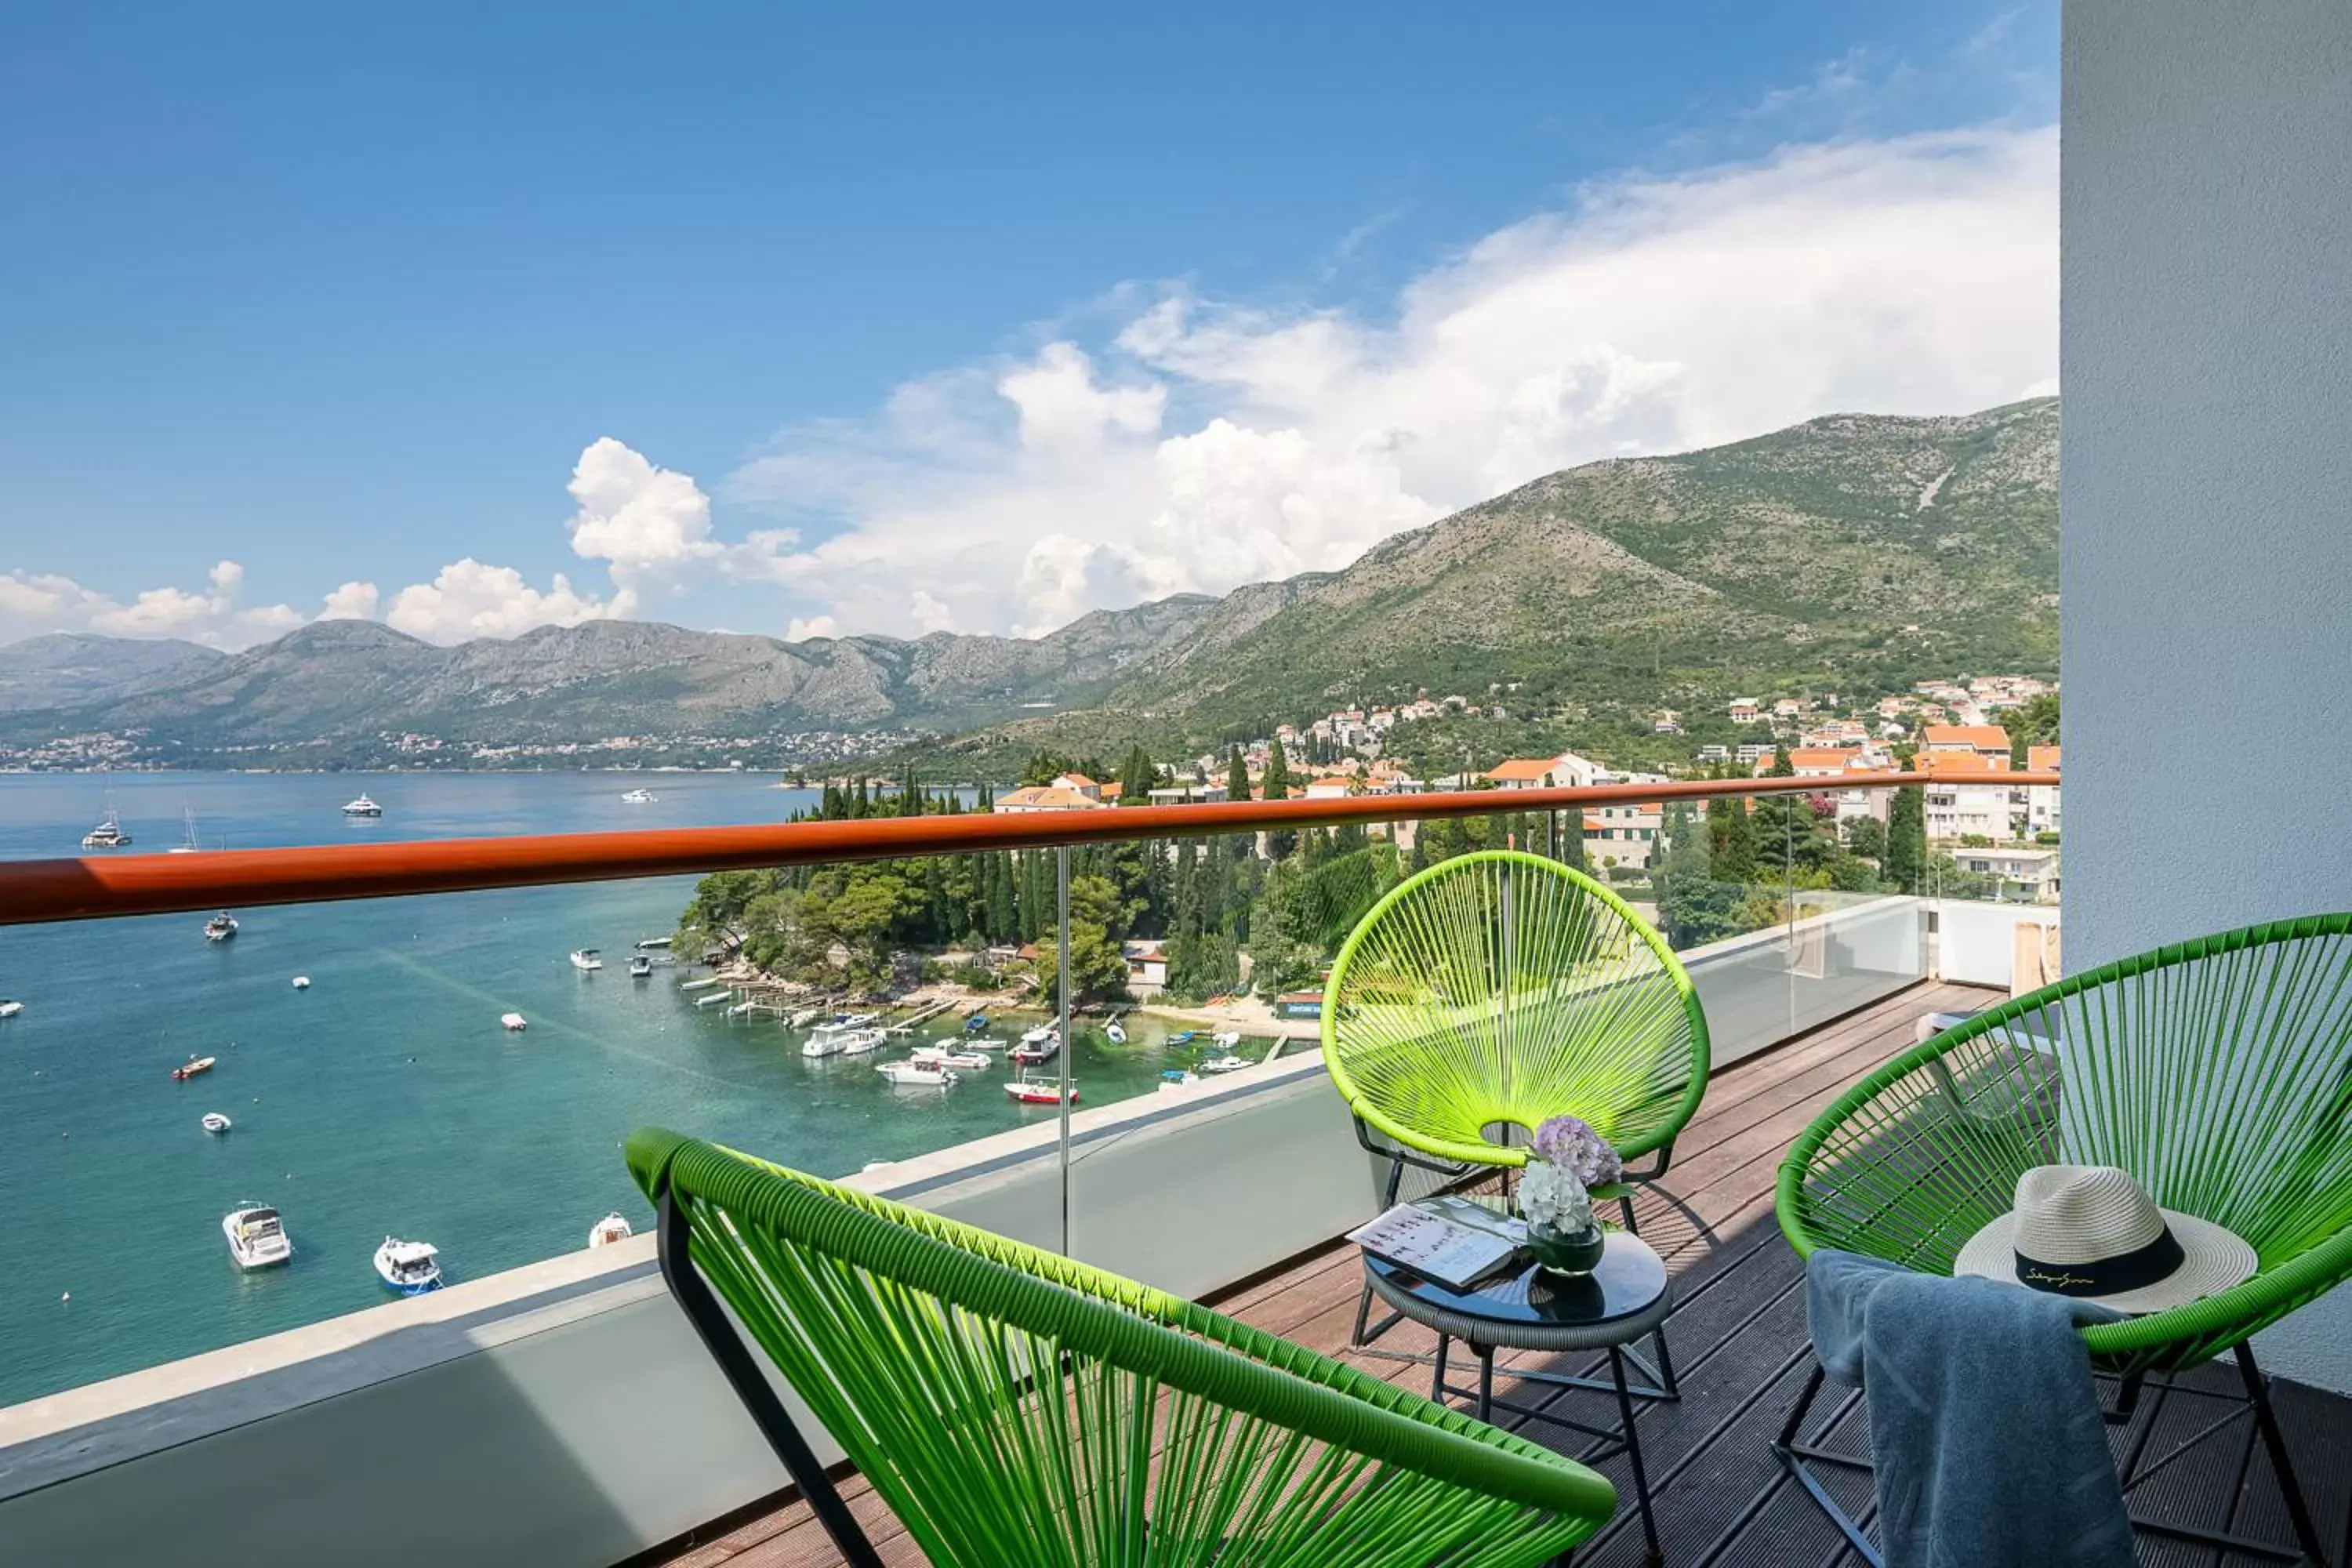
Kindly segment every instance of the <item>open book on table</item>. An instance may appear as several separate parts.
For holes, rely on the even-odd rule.
[[[1424,1279],[1455,1289],[1463,1289],[1492,1274],[1514,1258],[1524,1244],[1524,1221],[1455,1194],[1443,1194],[1396,1205],[1348,1236],[1368,1253]]]

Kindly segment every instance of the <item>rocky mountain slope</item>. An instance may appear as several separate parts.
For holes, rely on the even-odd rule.
[[[235,657],[174,645],[45,638],[0,650],[0,731],[141,728],[202,747],[409,731],[469,740],[584,740],[617,734],[761,734],[797,729],[982,731],[971,751],[1108,728],[1188,741],[1311,715],[1339,700],[1517,686],[1527,702],[1674,703],[1788,679],[1862,688],[1972,668],[2055,668],[2058,404],[2046,398],[1953,418],[1832,416],[1747,442],[1673,457],[1608,460],[1562,471],[1377,546],[1346,570],[1094,614],[1038,640],[938,634],[915,640],[861,636],[796,643],[642,623],[595,623],[440,648],[368,622],[321,622]]]

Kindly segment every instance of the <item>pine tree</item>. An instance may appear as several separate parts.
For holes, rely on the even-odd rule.
[[[1289,789],[1286,757],[1284,746],[1278,741],[1269,748],[1268,759],[1262,781],[1263,798],[1270,802],[1286,800]],[[1298,841],[1296,830],[1277,829],[1267,833],[1268,851],[1271,858],[1278,861],[1288,858]]]
[[[1232,749],[1229,759],[1227,780],[1227,798],[1231,801],[1245,801],[1252,798],[1244,757],[1240,748],[1236,746]]]
[[[1917,785],[1896,789],[1890,810],[1882,869],[1886,879],[1899,890],[1915,894],[1920,891],[1927,858],[1924,818],[1924,798]]]
[[[1122,805],[1138,805],[1149,804],[1150,790],[1156,784],[1158,771],[1150,755],[1139,744],[1131,748],[1121,773],[1118,804]]]

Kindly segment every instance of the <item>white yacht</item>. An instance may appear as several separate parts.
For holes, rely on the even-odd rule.
[[[444,1283],[436,1247],[427,1243],[386,1237],[373,1257],[375,1269],[385,1287],[407,1297],[440,1289]]]
[[[908,1087],[944,1088],[956,1083],[958,1075],[935,1058],[913,1058],[879,1064],[875,1070],[894,1086]]]
[[[503,1028],[509,1032],[522,1032],[528,1027],[526,1017],[518,1012],[509,1012],[502,1015],[500,1020]]]
[[[604,966],[599,949],[584,948],[569,953],[569,961],[574,968],[584,973],[600,970]]]
[[[289,1262],[293,1251],[277,1209],[248,1203],[226,1215],[221,1224],[233,1258],[240,1268],[250,1270]]]
[[[629,974],[634,979],[650,979],[654,966],[650,955],[640,952],[632,956],[629,964]]]
[[[209,942],[222,942],[234,938],[237,933],[239,927],[237,921],[228,911],[225,910],[206,920],[203,928],[205,938]]]
[[[133,841],[131,834],[121,826],[117,811],[110,807],[103,820],[82,837],[81,846],[86,848],[110,848],[126,847]]]
[[[225,1134],[232,1130],[232,1122],[226,1115],[219,1112],[206,1112],[200,1119],[200,1124],[205,1132],[215,1135]]]
[[[635,1232],[629,1221],[617,1212],[609,1213],[592,1226],[588,1234],[587,1247],[592,1249],[608,1246],[631,1237]]]
[[[876,1028],[856,1026],[845,1021],[836,1021],[814,1026],[802,1047],[803,1058],[814,1059],[841,1055],[866,1054],[879,1047],[887,1037],[883,1031]]]
[[[918,1047],[911,1052],[910,1059],[918,1062],[935,1061],[947,1068],[961,1070],[984,1070],[994,1065],[992,1058],[978,1050],[955,1050],[935,1045]]]
[[[650,791],[642,787],[637,787],[625,792],[620,797],[623,802],[630,804],[650,804],[657,802],[658,797]]]
[[[10,1018],[21,1014],[25,1005],[19,1000],[0,997],[0,1019]]]
[[[383,816],[383,807],[363,792],[341,807],[342,814],[348,817],[379,817]]]

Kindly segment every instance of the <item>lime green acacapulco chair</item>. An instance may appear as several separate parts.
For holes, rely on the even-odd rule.
[[[1576,1462],[1181,1299],[997,1236],[659,1130],[640,1130],[626,1144],[632,1173],[658,1207],[664,1278],[852,1568],[878,1568],[881,1558],[842,1501],[743,1340],[748,1333],[887,1504],[934,1568],[1253,1568],[1342,1564],[1512,1568],[1550,1561],[1594,1532],[1614,1510],[1612,1485]]]
[[[1629,1163],[1654,1154],[1651,1169],[1628,1173],[1629,1182],[1650,1182],[1665,1173],[1674,1140],[1697,1109],[1709,1075],[1710,1047],[1705,1015],[1690,978],[1663,937],[1614,893],[1579,870],[1519,851],[1484,851],[1445,860],[1403,881],[1373,907],[1342,946],[1327,986],[1321,1019],[1326,1062],[1367,1149],[1391,1161],[1382,1204],[1394,1204],[1407,1165],[1457,1178],[1478,1167],[1521,1167],[1528,1150],[1493,1135],[1529,1134],[1548,1117],[1572,1113],[1593,1126]],[[1395,1322],[1368,1325],[1370,1289],[1360,1301],[1352,1342],[1361,1347]],[[1671,1394],[1675,1384],[1661,1334],[1656,1391]],[[1630,1195],[1619,1191],[1626,1225],[1634,1223]]]
[[[1949,1275],[1957,1250],[1980,1227],[2011,1208],[2017,1176],[2032,1165],[2058,1163],[2116,1165],[2137,1176],[2158,1205],[2227,1226],[2255,1248],[2260,1270],[2242,1285],[2185,1306],[2082,1330],[2095,1369],[2121,1380],[2111,1425],[2132,1419],[2145,1377],[2159,1375],[2156,1408],[2128,1450],[2122,1479],[2130,1487],[2172,1373],[2231,1352],[2304,1555],[2324,1561],[2248,1340],[2352,1276],[2352,913],[2252,926],[2118,961],[2004,1003],[1906,1051],[1852,1088],[1796,1140],[1780,1168],[1776,1208],[1782,1231],[1801,1257],[1825,1246],[1885,1258],[1923,1272]],[[1823,1376],[1817,1366],[1776,1444],[1781,1460],[1866,1554],[1861,1534],[1808,1467],[1812,1462],[1854,1465],[1800,1436]],[[2141,1521],[2164,1532],[2279,1558],[2298,1554],[2267,1543]]]

